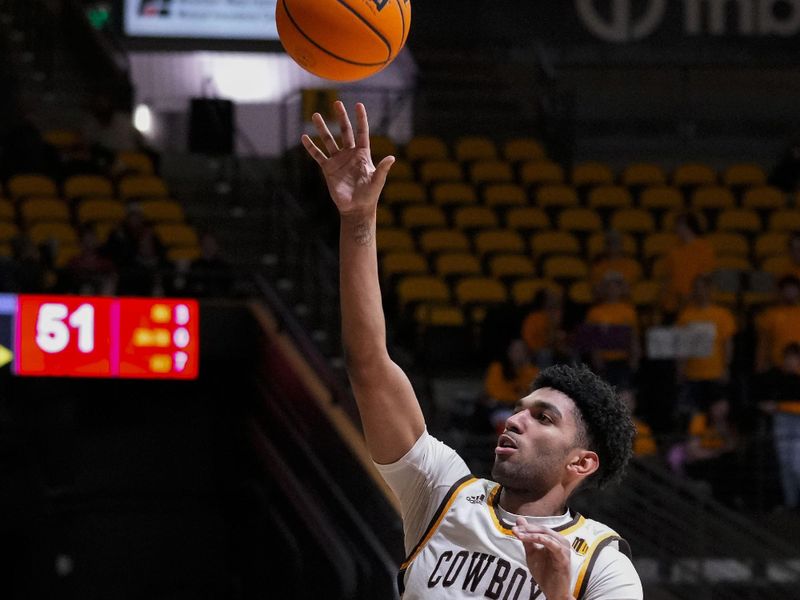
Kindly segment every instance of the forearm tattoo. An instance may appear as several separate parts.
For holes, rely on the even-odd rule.
[[[375,230],[373,224],[368,221],[364,221],[355,225],[354,230],[354,239],[356,243],[362,246],[371,246],[375,239]]]

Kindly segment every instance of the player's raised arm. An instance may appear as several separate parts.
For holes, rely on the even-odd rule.
[[[315,114],[313,119],[324,146],[324,152],[307,136],[302,137],[303,145],[322,170],[331,196],[340,214],[340,294],[343,340],[347,370],[360,413],[369,450],[376,463],[387,464],[396,461],[409,450],[424,431],[425,423],[419,404],[407,376],[390,358],[386,344],[386,331],[378,273],[376,242],[376,213],[378,200],[394,158],[386,157],[375,167],[371,159],[367,113],[363,104],[356,104],[356,129],[354,133],[343,103],[337,102],[334,106],[341,129],[341,146],[334,138],[321,115]]]

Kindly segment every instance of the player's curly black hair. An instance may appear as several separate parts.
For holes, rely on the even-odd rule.
[[[585,438],[579,441],[588,449],[597,453],[600,465],[597,471],[585,481],[585,485],[600,488],[621,478],[631,457],[635,428],[628,408],[612,387],[606,382],[584,365],[576,366],[559,364],[543,369],[532,384],[531,391],[543,388],[551,388],[560,392],[572,399],[577,408],[579,425],[584,430]]]

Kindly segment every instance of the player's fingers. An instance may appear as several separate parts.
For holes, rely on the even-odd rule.
[[[370,149],[369,128],[368,118],[366,109],[363,103],[356,103],[356,118],[357,122],[356,137],[356,146],[359,148]]]
[[[318,113],[314,113],[312,120],[327,150],[329,155],[332,155],[338,151],[339,147],[335,139],[331,133],[322,115]]]
[[[391,168],[395,161],[394,156],[388,156],[381,160],[377,167],[373,179],[373,184],[381,188],[384,186]]]
[[[334,105],[338,118],[341,131],[342,148],[351,148],[355,147],[355,142],[353,130],[347,111],[344,105],[341,101],[337,101]]]
[[[326,155],[319,149],[311,138],[307,135],[303,135],[301,138],[301,141],[304,147],[310,156],[321,166],[324,162],[328,160]]]
[[[549,536],[540,534],[531,534],[523,541],[527,544],[529,543],[533,545],[535,549],[540,549],[543,551],[547,551],[553,557],[562,562],[569,560],[569,546],[564,546],[560,541],[556,540]]]

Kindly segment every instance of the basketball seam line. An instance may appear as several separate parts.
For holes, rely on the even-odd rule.
[[[379,31],[368,21],[344,0],[336,0],[361,21],[386,45],[387,53],[387,58],[382,64],[387,64],[392,56],[392,48],[391,44],[385,36]]]
[[[396,0],[400,14],[401,18],[403,32],[403,36],[402,36],[400,45],[400,49],[402,49],[406,42],[409,31],[406,30],[405,16],[403,11],[403,7],[402,0]]]
[[[350,60],[340,56],[328,50],[320,45],[306,34],[296,21],[289,10],[286,0],[281,0],[281,3],[289,19],[297,31],[311,44],[324,53],[336,59],[351,65],[365,67],[373,67],[385,65],[387,61],[372,63],[364,63]],[[360,17],[358,14],[340,0],[337,0],[341,3],[355,14]],[[383,42],[388,43],[382,37],[378,34]],[[378,33],[371,27],[374,33]]]

